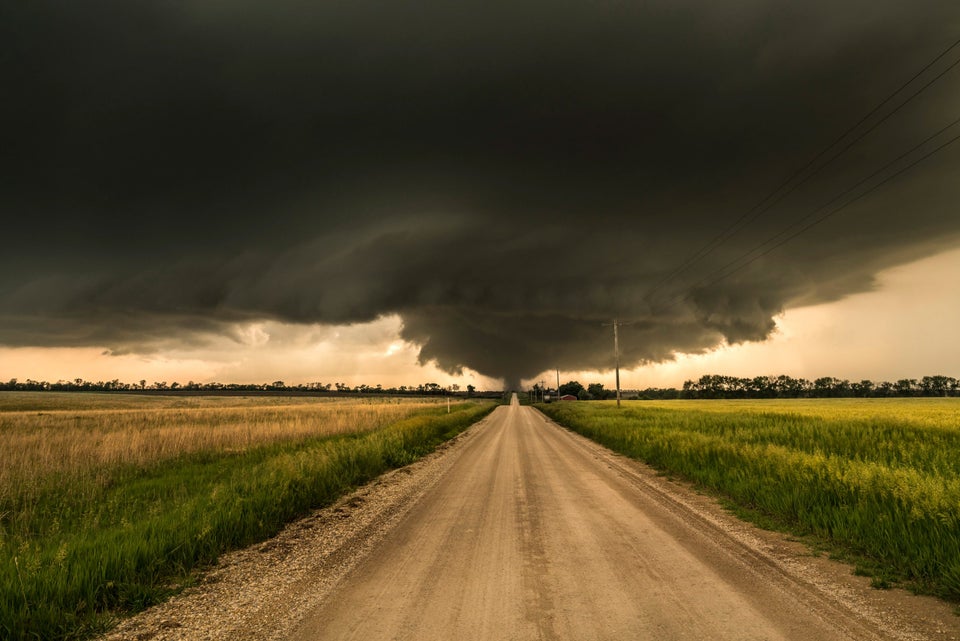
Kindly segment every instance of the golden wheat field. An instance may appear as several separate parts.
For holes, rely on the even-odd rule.
[[[277,397],[159,396],[106,393],[0,393],[0,595],[0,639],[76,639],[109,626],[117,614],[142,609],[190,583],[196,569],[213,564],[221,553],[272,536],[288,521],[321,506],[387,470],[411,463],[494,409],[490,402],[453,402],[448,408],[446,399]]]
[[[133,466],[142,469],[185,455],[209,451],[220,453],[239,452],[269,444],[324,436],[371,431],[437,405],[435,400],[407,399],[370,399],[356,400],[286,397],[156,397],[78,393],[13,393],[0,395],[0,485],[0,497],[22,497],[55,483],[61,485],[96,475],[102,484],[109,482],[111,469]]]

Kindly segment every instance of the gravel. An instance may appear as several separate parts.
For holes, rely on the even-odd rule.
[[[269,641],[287,638],[306,614],[318,606],[343,578],[438,480],[456,459],[464,444],[471,439],[488,419],[484,419],[413,464],[387,473],[336,502],[290,524],[276,536],[262,543],[223,555],[216,566],[205,572],[197,584],[165,602],[124,620],[111,632],[101,637],[101,641],[234,641],[247,640]]]
[[[162,604],[124,620],[100,641],[126,641],[286,639],[335,591],[339,583],[393,529],[426,492],[435,486],[488,421],[489,416],[414,464],[386,474],[329,506],[291,524],[271,540],[224,555],[216,566],[205,572],[197,584]],[[901,589],[872,590],[869,578],[854,576],[851,567],[811,551],[809,546],[783,534],[761,530],[730,515],[713,498],[660,475],[648,467],[582,439],[595,456],[674,512],[742,548],[750,563],[759,565],[773,581],[793,584],[829,610],[837,605],[856,612],[864,625],[883,632],[885,637],[901,639],[960,639],[960,621],[949,604],[931,597],[914,596]]]

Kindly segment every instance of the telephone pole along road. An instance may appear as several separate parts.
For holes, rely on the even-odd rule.
[[[297,640],[519,640],[730,639],[801,640],[952,638],[956,628],[921,630],[875,600],[891,597],[831,582],[812,569],[827,560],[804,560],[795,549],[786,556],[752,534],[755,530],[717,511],[701,509],[709,500],[688,492],[686,497],[668,491],[670,483],[651,474],[643,468],[549,422],[537,410],[517,405],[515,396],[511,406],[499,408],[464,445],[457,459],[372,551],[308,614],[291,638]],[[896,599],[913,601],[917,608],[931,600],[901,594]]]

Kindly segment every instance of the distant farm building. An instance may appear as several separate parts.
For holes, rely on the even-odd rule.
[[[559,400],[564,401],[574,401],[578,400],[577,396],[570,394],[566,394],[562,396],[561,396]]]

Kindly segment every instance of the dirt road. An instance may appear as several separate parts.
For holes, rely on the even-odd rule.
[[[783,535],[762,531],[727,514],[713,500],[557,426],[531,407],[504,406],[426,458],[387,475],[288,527],[273,540],[225,555],[198,585],[169,601],[122,622],[104,641],[214,641],[427,640],[485,641],[560,639],[572,641],[611,640],[795,639],[825,641],[840,639],[960,639],[960,621],[949,604],[897,590],[871,590],[868,578],[853,576],[849,566],[810,553],[809,548]]]
[[[913,638],[917,636],[831,590],[816,586],[757,549],[756,541],[747,540],[692,505],[667,494],[623,460],[551,424],[534,409],[514,405],[498,409],[480,434],[468,443],[441,481],[420,499],[402,521],[303,623],[291,638],[295,640],[564,639],[582,641],[594,639],[801,639],[808,640]]]

